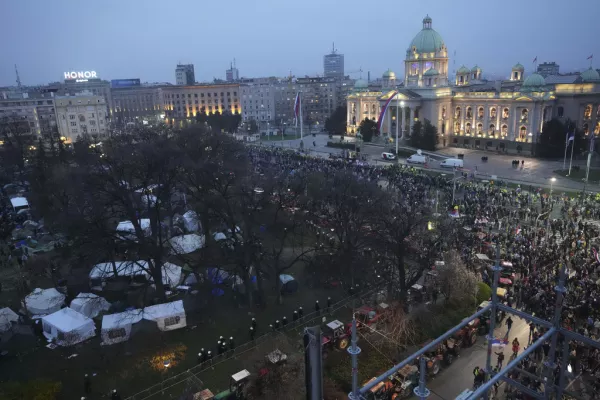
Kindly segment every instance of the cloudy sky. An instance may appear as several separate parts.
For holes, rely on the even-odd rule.
[[[196,0],[106,0],[98,2],[75,0],[2,0],[0,4],[4,36],[0,43],[0,86],[15,84],[14,64],[18,65],[23,84],[39,84],[63,79],[63,71],[95,70],[104,79],[137,78],[150,82],[174,82],[174,68],[178,62],[194,64],[198,82],[223,78],[231,60],[235,57],[242,77],[289,75],[290,70],[296,76],[322,74],[322,56],[331,50],[332,44],[345,56],[346,71],[371,71],[371,77],[378,77],[388,68],[403,74],[403,59],[409,43],[422,27],[422,19],[427,13],[433,18],[433,28],[442,35],[451,55],[450,69],[478,64],[487,76],[502,77],[510,74],[510,67],[518,61],[525,65],[527,74],[533,67],[532,60],[558,62],[564,72],[589,68],[588,55],[595,54],[594,67],[600,67],[600,25],[595,21],[600,13],[600,0],[573,0],[567,3],[556,0],[505,0],[501,1],[445,0],[402,1],[398,0],[301,0],[238,0],[218,1]],[[360,74],[352,72],[351,77],[358,78]]]

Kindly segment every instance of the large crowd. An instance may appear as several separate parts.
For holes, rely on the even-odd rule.
[[[472,233],[456,239],[453,245],[459,246],[466,263],[481,272],[482,280],[491,284],[492,277],[488,268],[483,267],[475,255],[486,252],[490,259],[495,258],[497,245],[501,250],[501,256],[510,270],[512,279],[502,300],[508,306],[518,308],[545,320],[552,321],[556,303],[555,289],[563,265],[565,270],[566,301],[562,305],[561,326],[596,340],[600,335],[600,275],[598,271],[600,260],[595,246],[600,240],[600,205],[596,194],[572,198],[560,193],[545,193],[536,187],[510,187],[500,182],[478,182],[465,175],[452,178],[453,174],[441,175],[408,166],[376,166],[350,160],[335,160],[309,157],[293,151],[279,148],[253,147],[250,152],[254,164],[260,169],[274,164],[286,171],[334,173],[340,171],[351,172],[358,178],[384,185],[413,201],[429,201],[433,204],[437,198],[444,199],[440,209],[450,211],[460,227]],[[587,386],[600,391],[600,351],[574,341],[569,342],[569,360],[561,360],[563,336],[559,334],[555,380],[558,385],[560,367],[568,364],[573,375],[582,375]],[[543,380],[532,378],[527,372],[543,377],[543,360],[548,357],[550,343],[545,343],[521,364],[521,371],[512,372],[512,377],[534,390],[543,389]],[[530,343],[544,334],[544,328],[530,324]],[[510,389],[506,394],[514,398],[527,398],[525,394]],[[516,355],[527,346],[517,346]]]

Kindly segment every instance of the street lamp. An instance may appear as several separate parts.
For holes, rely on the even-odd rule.
[[[550,193],[550,197],[552,196],[553,188],[553,184],[556,180],[555,176],[554,178],[553,176],[551,179],[550,177],[551,186]]]

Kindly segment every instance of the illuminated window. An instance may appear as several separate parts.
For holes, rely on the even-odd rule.
[[[508,134],[508,127],[505,123],[501,128],[501,132],[502,136],[507,136]]]
[[[495,132],[495,126],[494,124],[490,124],[489,128],[489,132],[492,136]]]
[[[591,119],[592,110],[592,106],[593,105],[589,104],[585,107],[584,115],[584,119],[588,120]]]
[[[483,125],[482,123],[478,123],[477,126],[477,133],[480,134],[482,133],[483,129]]]
[[[472,108],[470,107],[468,107],[466,111],[466,118],[471,119],[473,117],[472,112]]]
[[[527,122],[528,118],[528,111],[527,109],[523,109],[521,113],[521,122]]]
[[[446,107],[442,107],[442,119],[446,119]]]
[[[526,139],[527,134],[527,130],[525,126],[521,126],[521,127],[519,131],[519,140],[521,141],[525,141]]]
[[[597,123],[596,121],[595,131],[594,129],[594,134],[600,134],[600,121],[599,121]]]
[[[466,134],[470,134],[471,132],[471,123],[467,123],[465,126],[465,132]]]
[[[589,133],[589,126],[586,122],[583,126],[583,132],[585,136],[586,134],[586,137]]]
[[[461,109],[460,107],[456,107],[455,112],[455,119],[460,119],[461,115]]]
[[[509,110],[508,108],[504,108],[502,114],[502,118],[504,119],[508,119],[509,117]]]
[[[490,110],[490,117],[492,118],[496,118],[497,112],[496,108],[494,107],[493,106]]]
[[[479,107],[478,110],[478,119],[482,119],[484,116],[484,109],[483,107]]]
[[[454,124],[454,133],[456,133],[456,134],[460,132],[460,122],[458,121],[457,120]]]

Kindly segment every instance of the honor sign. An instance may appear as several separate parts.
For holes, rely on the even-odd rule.
[[[97,78],[97,76],[96,71],[82,71],[78,72],[72,71],[74,72],[64,72],[64,75],[65,79],[70,80],[76,80],[79,82],[84,82],[88,80],[89,79]]]

